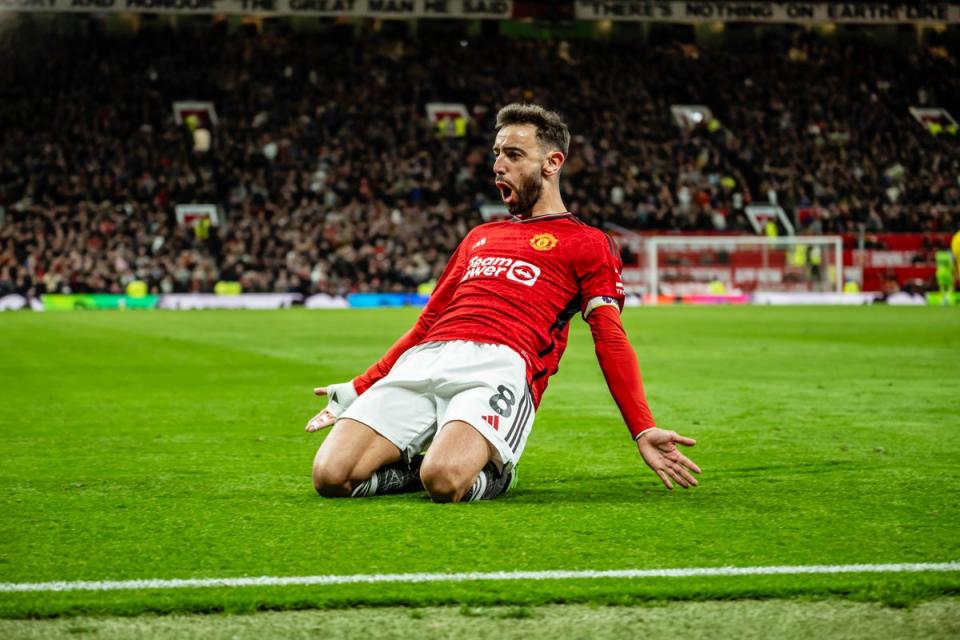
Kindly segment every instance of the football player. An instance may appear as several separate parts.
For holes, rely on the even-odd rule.
[[[696,486],[699,469],[676,445],[693,446],[695,440],[656,426],[645,398],[638,362],[619,318],[625,298],[618,249],[605,233],[578,220],[565,208],[558,184],[571,139],[567,126],[557,114],[535,105],[510,104],[497,114],[493,169],[495,184],[513,219],[482,224],[469,232],[451,257],[418,321],[367,371],[349,382],[315,389],[316,394],[328,396],[329,406],[306,424],[307,432],[334,426],[313,460],[313,485],[322,496],[362,496],[425,489],[435,502],[473,501],[499,496],[515,482],[517,468],[550,376],[555,373],[566,346],[571,318],[579,314],[590,326],[600,367],[641,456],[667,488]]]

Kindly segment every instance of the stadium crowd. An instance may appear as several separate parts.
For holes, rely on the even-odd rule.
[[[257,34],[216,29],[43,37],[23,26],[0,39],[0,293],[122,292],[131,280],[144,280],[153,293],[211,291],[218,280],[240,281],[245,291],[301,292],[408,291],[435,277],[466,230],[481,221],[480,205],[500,202],[491,180],[491,121],[500,104],[530,100],[560,111],[569,121],[574,140],[564,174],[564,198],[570,210],[591,224],[635,230],[734,230],[748,227],[742,208],[753,199],[817,212],[806,221],[811,232],[949,230],[960,226],[960,154],[957,137],[932,135],[909,116],[909,106],[940,106],[959,113],[960,85],[956,54],[941,47],[906,52],[868,44],[800,37],[788,42],[769,40],[753,51],[595,41],[549,42],[515,39],[471,40],[364,35],[337,29],[322,37],[285,31]],[[209,152],[197,152],[188,126],[175,124],[171,104],[185,99],[213,101],[218,115]],[[425,115],[426,102],[464,103],[473,113],[464,137],[443,137]],[[226,224],[207,230],[176,224],[176,203],[216,203]],[[707,104],[717,120],[691,130],[680,129],[671,117],[672,104]]]

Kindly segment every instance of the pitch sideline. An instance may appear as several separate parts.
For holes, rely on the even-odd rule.
[[[920,563],[735,567],[680,568],[666,569],[517,571],[497,572],[370,574],[301,576],[271,576],[226,578],[158,579],[107,581],[75,581],[28,583],[0,583],[0,593],[36,592],[97,591],[268,586],[312,586],[384,583],[421,583],[511,580],[545,580],[618,578],[623,579],[782,575],[910,572],[947,572],[960,571],[960,562]]]

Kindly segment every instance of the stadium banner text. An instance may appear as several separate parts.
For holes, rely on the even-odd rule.
[[[513,13],[513,0],[0,0],[0,12],[5,10],[28,12],[80,12],[99,13],[144,12],[163,14],[221,14],[307,16],[345,16],[390,18],[510,19]]]
[[[932,23],[960,23],[960,6],[945,2],[906,3],[814,2],[758,2],[622,0],[576,0],[576,19],[582,20],[640,21],[645,22],[707,22],[824,23],[875,24]]]

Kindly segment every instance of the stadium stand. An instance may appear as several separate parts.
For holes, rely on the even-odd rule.
[[[465,230],[481,221],[480,205],[498,200],[490,178],[490,119],[502,103],[530,100],[561,110],[575,135],[563,188],[569,209],[591,224],[640,231],[747,231],[742,207],[751,201],[775,201],[789,211],[803,210],[803,232],[947,232],[960,226],[960,156],[956,134],[933,135],[909,115],[910,106],[936,106],[960,113],[960,81],[956,51],[944,46],[904,49],[873,44],[867,39],[824,39],[798,30],[791,39],[762,39],[756,49],[714,48],[689,44],[409,36],[333,28],[322,37],[281,27],[262,33],[213,25],[198,29],[145,29],[135,33],[92,32],[43,38],[25,22],[1,35],[0,87],[0,293],[123,292],[131,280],[144,280],[151,292],[211,292],[218,280],[240,281],[244,290],[340,294],[359,291],[412,291],[435,276]],[[189,126],[175,124],[171,104],[186,99],[212,101],[219,116],[209,151],[197,153]],[[426,102],[461,102],[473,110],[464,137],[442,137],[423,114]],[[202,231],[176,222],[175,204],[215,202],[228,224]],[[677,127],[669,111],[672,104],[708,104],[716,119],[688,131]]]

